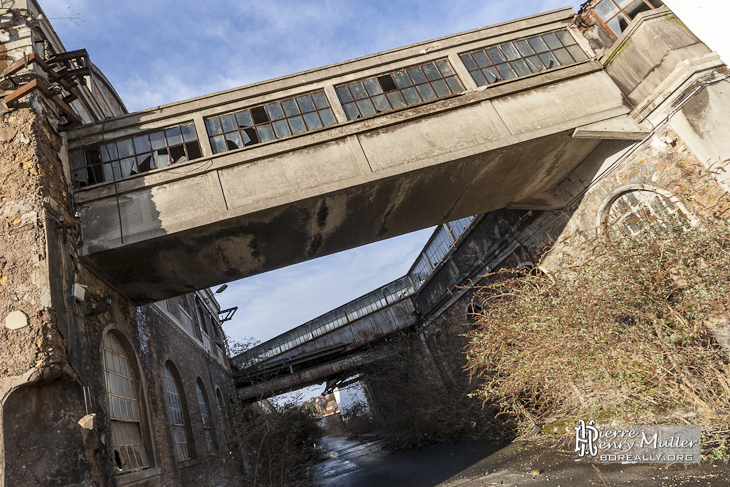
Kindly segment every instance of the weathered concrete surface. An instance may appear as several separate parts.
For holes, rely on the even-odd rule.
[[[311,135],[311,147],[288,147],[307,138],[280,142],[289,152],[271,156],[261,153],[266,148],[221,155],[190,166],[191,174],[173,181],[159,181],[160,175],[145,177],[150,183],[141,185],[139,180],[120,182],[117,186],[86,190],[80,195],[85,261],[135,302],[147,302],[296,263],[451,220],[507,206],[529,198],[532,206],[540,203],[530,196],[551,189],[597,147],[599,140],[570,138],[575,128],[610,118],[620,117],[630,110],[609,77],[586,64],[573,67],[573,77],[490,101],[482,91],[411,110],[379,116],[377,122],[388,126],[367,130],[374,121],[365,121]]]

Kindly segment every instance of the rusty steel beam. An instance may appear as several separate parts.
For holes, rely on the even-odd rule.
[[[22,98],[27,95],[36,90],[40,92],[45,97],[55,103],[69,119],[76,123],[82,123],[81,119],[69,105],[57,95],[52,94],[47,88],[40,83],[38,79],[33,79],[5,97],[4,99],[5,104],[10,108]],[[64,126],[65,129],[70,127]]]

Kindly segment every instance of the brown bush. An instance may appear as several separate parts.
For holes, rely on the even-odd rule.
[[[692,228],[680,221],[668,228],[651,228],[641,236],[601,235],[585,243],[574,258],[566,260],[556,275],[504,274],[478,293],[483,311],[478,320],[478,329],[469,335],[468,370],[479,385],[477,395],[487,403],[497,400],[503,412],[517,416],[525,432],[537,425],[554,424],[574,418],[593,418],[605,423],[658,423],[701,424],[706,431],[717,430],[730,421],[730,392],[728,355],[715,338],[719,326],[727,326],[730,307],[730,225],[709,219]]]

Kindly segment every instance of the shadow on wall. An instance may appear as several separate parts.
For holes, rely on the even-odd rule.
[[[90,464],[85,451],[99,449],[88,444],[96,440],[88,438],[89,431],[82,428],[77,422],[86,415],[83,390],[79,384],[68,380],[43,381],[21,387],[13,391],[6,401],[3,410],[4,454],[5,476],[3,485],[10,487],[36,487],[40,485],[74,486],[89,483],[88,472],[99,471]]]

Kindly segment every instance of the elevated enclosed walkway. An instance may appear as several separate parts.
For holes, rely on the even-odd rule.
[[[631,140],[643,137],[620,90],[593,55],[581,34],[569,25],[574,13],[567,8],[237,89],[132,114],[76,129],[69,137],[83,237],[83,257],[88,265],[137,303],[150,302],[314,258],[441,223],[503,207],[542,209],[561,207],[562,202],[548,194],[607,137]]]

